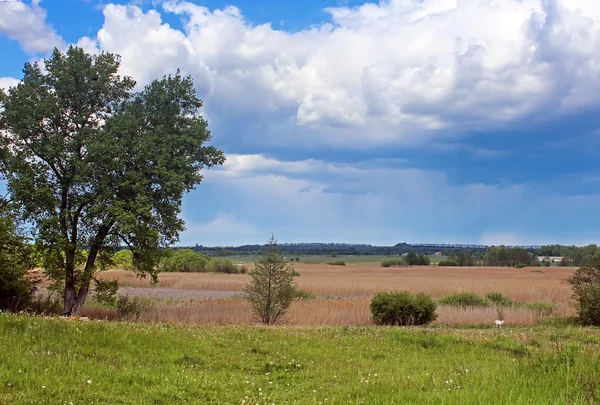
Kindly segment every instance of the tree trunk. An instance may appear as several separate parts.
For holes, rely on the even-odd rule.
[[[102,225],[99,229],[89,253],[83,274],[81,276],[79,291],[76,291],[76,281],[74,269],[67,269],[66,273],[65,292],[65,316],[79,315],[89,292],[89,286],[91,281],[96,259],[102,245],[111,228],[114,223],[107,225]]]
[[[65,282],[64,301],[64,316],[71,316],[76,300],[75,282],[72,271],[71,274],[67,274]]]

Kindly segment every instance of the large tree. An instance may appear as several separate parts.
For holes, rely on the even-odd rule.
[[[158,256],[161,248],[176,241],[185,224],[179,217],[183,195],[202,181],[201,168],[224,164],[224,152],[205,144],[212,139],[206,121],[198,114],[203,102],[197,97],[191,77],[184,77],[178,72],[153,81],[138,92],[133,92],[135,85],[133,78],[118,76],[120,57],[110,53],[89,56],[82,48],[70,47],[65,55],[57,49],[44,62],[44,70],[37,64],[25,64],[23,79],[6,93],[0,92],[0,162],[12,201],[19,204],[23,218],[31,224],[37,244],[42,254],[45,273],[64,289],[64,310],[67,315],[79,313],[88,293],[96,271],[117,246],[125,244],[133,251],[133,263],[138,274],[156,277]]]

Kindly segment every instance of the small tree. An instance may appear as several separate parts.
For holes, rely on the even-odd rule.
[[[263,323],[268,325],[274,323],[286,313],[294,298],[295,286],[293,280],[294,269],[285,259],[278,246],[276,239],[272,236],[268,243],[267,249],[262,258],[255,263],[255,268],[249,274],[253,278],[245,290],[246,298],[250,304],[254,315]]]

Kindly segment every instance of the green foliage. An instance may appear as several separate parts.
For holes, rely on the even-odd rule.
[[[262,258],[256,262],[254,269],[249,273],[252,279],[245,289],[246,297],[256,318],[261,322],[268,325],[275,323],[287,312],[294,298],[295,286],[293,280],[293,268],[285,259],[278,246],[276,239],[272,236],[268,243],[266,251]]]
[[[595,267],[582,267],[577,270],[569,280],[573,289],[573,293],[580,322],[585,324],[594,325],[600,325],[600,254],[594,258]]]
[[[0,201],[0,310],[4,310],[17,311],[26,308],[32,299],[35,289],[35,281],[28,277],[28,271],[33,268],[34,260],[33,255],[34,251],[33,247],[26,243],[26,239],[20,234],[14,223],[12,216],[5,209],[4,201]]]
[[[115,253],[112,258],[112,264],[115,268],[125,270],[134,270],[133,261],[133,255],[132,251],[127,249],[123,249]]]
[[[489,246],[486,252],[485,259],[486,266],[506,266],[513,267],[519,264],[531,265],[533,262],[533,256],[530,252],[523,248],[518,247],[512,248],[508,248],[503,245],[498,246]]]
[[[118,284],[117,280],[98,280],[96,284],[94,291],[94,296],[97,301],[102,305],[109,307],[115,307],[117,299]]]
[[[346,266],[346,263],[343,261],[333,261],[335,262],[331,262],[327,263],[330,265],[345,266]]]
[[[435,311],[437,306],[432,298],[422,293],[414,295],[407,291],[403,292],[387,293],[379,293],[375,295],[371,302],[370,307],[375,325],[424,325],[430,323],[438,317]]]
[[[388,260],[385,260],[381,262],[380,267],[384,267],[401,266],[405,266],[407,265],[405,261],[401,259],[392,259]]]
[[[161,248],[177,241],[184,224],[179,217],[183,195],[202,181],[202,168],[223,164],[224,154],[212,146],[204,146],[211,138],[206,122],[199,114],[203,105],[197,97],[191,77],[182,77],[180,72],[153,81],[137,93],[133,93],[135,83],[131,78],[118,75],[120,57],[110,53],[88,54],[81,48],[70,46],[65,55],[57,49],[44,62],[44,70],[36,63],[26,64],[22,81],[0,97],[0,146],[1,166],[12,200],[19,204],[24,219],[32,224],[46,275],[64,288],[65,314],[79,313],[87,296],[94,273],[110,260],[112,252],[124,242],[133,253],[133,267],[141,274],[156,277]],[[89,252],[86,258],[77,253],[83,250]]]
[[[430,265],[430,261],[429,257],[428,257],[423,254],[418,254],[417,256],[417,253],[410,251],[404,258],[405,263],[410,266],[419,265]]]
[[[491,292],[487,294],[485,298],[492,304],[501,307],[510,307],[514,305],[515,303],[507,297],[506,297],[502,294],[499,292]]]
[[[529,266],[527,264],[519,263],[521,264],[517,264],[515,267],[518,269],[525,268]]]
[[[244,266],[239,266],[235,264],[229,259],[212,259],[210,262],[209,268],[211,272],[231,274],[246,274],[248,269]]]
[[[472,253],[469,251],[460,251],[455,257],[456,263],[460,266],[472,266],[475,264],[475,260]]]
[[[211,260],[208,256],[194,251],[190,249],[177,249],[171,254],[161,260],[160,265],[160,270],[164,272],[204,272],[208,271],[208,267]]]
[[[448,259],[449,260],[443,260],[438,263],[438,266],[445,266],[450,267],[459,266],[458,262],[457,261]]]
[[[441,297],[438,301],[439,305],[444,305],[460,307],[466,308],[469,307],[485,307],[489,306],[488,301],[484,298],[474,293],[468,292],[458,293],[450,294],[444,297]]]

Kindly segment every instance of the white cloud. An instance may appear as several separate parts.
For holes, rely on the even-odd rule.
[[[39,4],[41,0],[32,0],[30,4],[20,1],[4,1],[0,2],[0,34],[5,35],[14,40],[18,41],[26,52],[47,52],[56,47],[62,48],[63,44],[61,37],[57,34],[55,30],[46,23],[46,12]]]
[[[205,99],[208,113],[222,121],[258,121],[266,142],[284,142],[325,143],[349,147],[362,145],[367,135],[371,145],[393,142],[413,142],[428,138],[442,128],[453,132],[480,129],[531,116],[567,113],[598,106],[600,79],[600,8],[595,0],[424,0],[387,0],[378,4],[366,3],[359,7],[333,7],[328,9],[332,22],[293,33],[275,30],[268,24],[254,26],[247,22],[239,9],[230,6],[222,10],[212,10],[185,1],[164,1],[163,12],[179,14],[184,20],[185,32],[169,27],[156,9],[144,13],[139,7],[108,4],[104,9],[105,23],[95,39],[85,38],[85,44],[91,49],[106,49],[123,55],[123,72],[134,76],[142,84],[178,67],[194,76],[201,95]]]
[[[11,77],[0,77],[0,89],[8,90],[9,86],[10,87],[16,86],[19,82],[19,80],[15,78]]]
[[[263,237],[262,232],[257,228],[245,222],[237,220],[234,214],[223,213],[219,213],[216,217],[207,222],[201,223],[194,223],[190,220],[186,220],[186,230],[183,235],[182,244],[189,245],[209,240],[211,245],[224,246],[229,246],[246,244],[250,241],[259,239]]]

